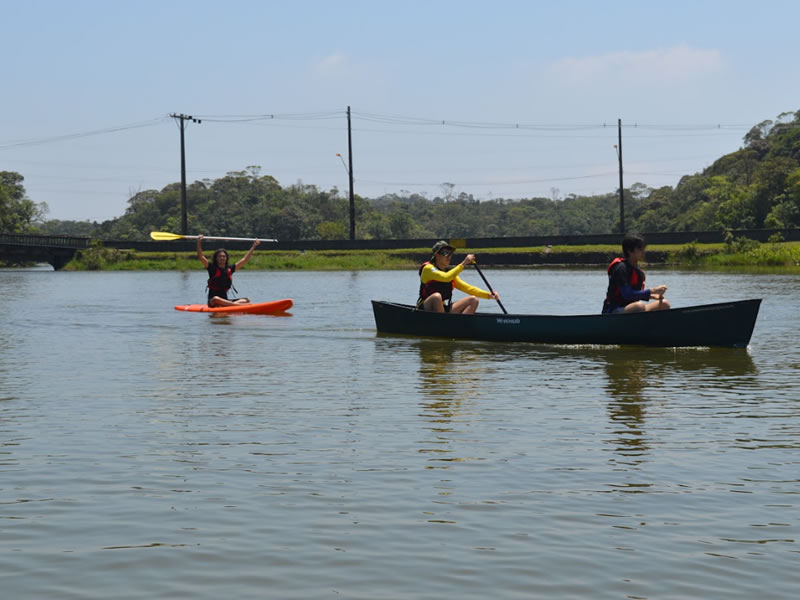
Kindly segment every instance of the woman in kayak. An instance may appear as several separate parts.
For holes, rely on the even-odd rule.
[[[228,299],[227,294],[232,285],[232,277],[234,272],[245,265],[249,260],[260,241],[256,239],[246,255],[232,266],[228,265],[228,252],[224,249],[216,250],[211,261],[206,258],[202,251],[202,245],[203,235],[199,235],[197,239],[197,255],[199,259],[208,270],[208,307],[225,306],[234,306],[240,304],[246,304],[250,302],[249,298]]]
[[[439,241],[432,247],[433,255],[431,260],[422,264],[419,270],[420,280],[420,289],[417,308],[428,311],[470,314],[475,313],[479,303],[478,297],[485,299],[500,299],[498,292],[490,292],[470,285],[464,282],[459,276],[466,266],[474,262],[475,254],[468,254],[460,264],[451,268],[450,261],[455,248],[444,241]],[[470,296],[452,303],[452,291],[455,287]]]
[[[638,265],[644,258],[646,246],[644,238],[637,234],[626,234],[622,243],[624,258],[615,258],[608,267],[609,284],[605,301],[603,306],[602,313],[626,313],[661,310],[670,309],[670,303],[663,297],[668,287],[663,285],[650,288],[644,288],[645,274]]]

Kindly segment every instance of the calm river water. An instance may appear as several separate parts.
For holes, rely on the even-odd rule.
[[[40,271],[0,271],[4,303],[0,334],[0,589],[2,598],[380,599],[505,598],[795,598],[800,588],[800,330],[800,276],[649,271],[648,282],[668,285],[672,306],[758,297],[765,299],[748,350],[569,347],[386,337],[375,334],[370,298],[412,302],[417,292],[416,272],[237,272],[239,293],[260,300],[293,297],[291,316],[213,316],[175,312],[172,305],[204,300],[205,274],[197,272],[75,273]],[[607,281],[603,270],[489,270],[484,272],[510,312],[574,314],[599,312]],[[465,280],[482,285],[476,272],[467,272]],[[483,310],[498,312],[498,306],[482,300]]]

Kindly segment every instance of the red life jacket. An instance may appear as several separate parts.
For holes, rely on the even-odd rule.
[[[440,292],[443,302],[448,302],[452,300],[452,291],[455,286],[455,280],[448,282],[444,282],[431,280],[426,283],[420,283],[419,296],[418,305],[434,293]],[[426,265],[431,264],[431,261],[426,261],[419,267],[419,275],[421,276],[423,270]]]
[[[629,270],[629,280],[631,287],[635,292],[644,289],[645,274],[641,269],[634,265],[627,263]],[[612,285],[610,280],[606,302],[618,306],[624,306],[630,303],[623,298],[621,292],[620,288],[616,287],[612,290]],[[626,258],[618,257],[611,261],[608,267],[607,271],[610,277],[612,269],[620,263],[626,262]]]
[[[208,290],[215,293],[220,292],[228,293],[226,292],[232,287],[232,276],[233,270],[231,267],[227,267],[223,270],[216,266],[215,274],[208,279]]]

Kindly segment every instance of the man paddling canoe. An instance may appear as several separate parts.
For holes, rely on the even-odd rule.
[[[235,306],[241,304],[246,304],[250,302],[249,298],[228,299],[227,292],[232,286],[232,277],[234,272],[245,265],[250,259],[256,247],[260,244],[260,240],[256,239],[251,247],[244,257],[230,267],[228,263],[228,252],[224,249],[216,250],[211,261],[204,256],[202,249],[203,234],[197,236],[197,256],[209,273],[208,286],[208,307],[229,306]]]

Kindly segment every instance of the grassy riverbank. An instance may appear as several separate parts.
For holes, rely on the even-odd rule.
[[[720,268],[768,268],[800,273],[800,242],[776,242],[760,243],[750,240],[733,240],[727,243],[709,244],[690,243],[683,245],[652,245],[648,247],[648,264],[678,267]],[[426,248],[374,250],[257,251],[246,266],[251,270],[385,270],[414,268],[429,256],[430,250]],[[466,250],[477,254],[480,264],[523,267],[547,266],[594,265],[603,266],[621,251],[617,245],[593,245],[589,246],[563,246],[520,248],[479,248],[459,249],[455,259]],[[64,270],[196,270],[200,265],[194,252],[141,252],[97,246],[79,253]],[[232,262],[241,258],[245,252],[231,251]]]
[[[258,250],[246,265],[247,270],[371,270],[404,269],[414,265],[413,250],[390,251],[380,250],[318,251],[262,251]],[[201,266],[195,253],[143,252],[102,248],[94,248],[83,252],[69,263],[64,270],[196,270]],[[230,251],[230,263],[240,260],[245,252]]]

